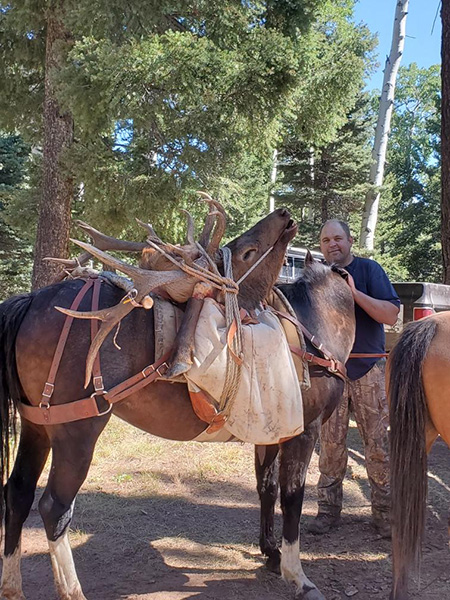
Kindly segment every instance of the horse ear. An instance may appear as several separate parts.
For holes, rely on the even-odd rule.
[[[313,264],[314,260],[314,259],[310,251],[308,250],[307,250],[304,261],[305,267],[311,266]]]

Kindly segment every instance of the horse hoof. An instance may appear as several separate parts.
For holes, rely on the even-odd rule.
[[[295,596],[295,600],[326,600],[324,595],[316,588],[303,588],[297,592]]]

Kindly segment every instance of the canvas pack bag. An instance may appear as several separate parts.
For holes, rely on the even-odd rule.
[[[239,385],[235,395],[228,403],[224,411],[224,427],[238,439],[255,444],[274,444],[284,439],[297,435],[303,431],[303,409],[301,391],[295,367],[283,329],[275,315],[268,309],[260,311],[257,315],[257,322],[242,325],[243,355]],[[191,391],[203,390],[216,410],[220,410],[220,403],[226,370],[228,350],[227,343],[227,328],[223,308],[212,299],[206,299],[196,328],[194,359],[192,367],[185,375]]]

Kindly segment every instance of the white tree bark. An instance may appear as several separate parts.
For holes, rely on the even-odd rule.
[[[374,246],[374,235],[377,222],[380,193],[379,189],[383,182],[387,146],[390,129],[390,125],[393,108],[396,79],[403,52],[406,33],[406,22],[409,0],[397,0],[394,22],[391,49],[390,53],[386,60],[383,83],[373,149],[372,154],[373,161],[370,172],[369,179],[371,186],[366,196],[360,235],[360,247],[373,250]]]
[[[271,192],[269,198],[269,214],[275,210],[275,198],[273,194],[277,177],[278,165],[278,152],[276,148],[273,152],[273,159],[271,175]]]

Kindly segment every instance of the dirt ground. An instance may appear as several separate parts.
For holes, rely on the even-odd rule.
[[[294,597],[294,591],[278,577],[266,571],[258,546],[259,510],[253,471],[253,447],[242,444],[202,444],[170,442],[154,438],[113,419],[100,440],[88,478],[77,499],[71,537],[78,574],[88,600],[224,600],[286,600]],[[343,525],[329,534],[319,537],[303,532],[301,555],[304,570],[329,600],[352,598],[359,600],[380,600],[388,598],[390,585],[390,542],[378,538],[370,523],[369,493],[360,440],[356,429],[352,428],[349,437],[350,458],[345,490]],[[420,586],[413,581],[411,599],[450,600],[450,576],[447,525],[450,493],[450,453],[444,442],[437,442],[429,459],[429,508]],[[24,531],[22,567],[25,597],[29,600],[56,600],[44,531],[35,502]],[[316,511],[315,486],[318,477],[317,456],[315,452],[308,476],[302,527],[312,519]],[[277,525],[280,532],[281,519],[278,512]]]

